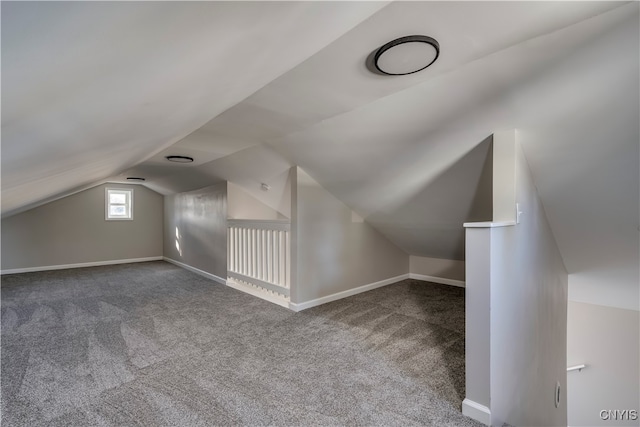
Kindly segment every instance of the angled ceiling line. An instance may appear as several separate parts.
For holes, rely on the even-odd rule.
[[[322,126],[326,123],[332,120],[358,111],[377,103],[400,94],[433,84],[432,80],[435,80],[475,65],[492,57],[500,55],[531,43],[531,42],[538,41],[589,21],[595,20],[606,14],[611,14],[619,12],[619,9],[630,4],[624,3],[613,8],[562,27],[556,29],[550,32],[533,36],[521,41],[483,55],[461,64],[453,68],[443,70],[423,81],[417,81],[409,86],[377,98],[346,111],[342,111],[330,116],[327,116],[302,128],[284,134],[263,139],[260,142],[270,145],[275,144],[282,139],[304,133],[317,126]],[[516,85],[535,78],[535,74],[526,75],[527,79],[512,82],[509,87],[505,88],[505,93]],[[580,47],[586,45],[598,36],[592,36],[587,40],[583,40],[579,45]],[[236,105],[246,101],[254,95],[252,95]],[[284,76],[286,73],[273,80],[275,81]],[[330,45],[316,52],[318,53]],[[235,106],[230,108],[226,111],[232,110]],[[260,92],[264,87],[254,93]]]
[[[267,82],[262,85],[246,96],[220,112],[216,115],[206,120],[202,124],[190,131],[182,134],[178,137],[172,138],[170,142],[161,146],[161,147],[142,159],[121,169],[115,174],[119,174],[146,161],[165,150],[176,144],[195,132],[205,127],[209,122],[250,98],[265,87],[297,67],[304,62],[338,40],[342,36],[386,7],[392,2],[392,0],[379,2],[384,6],[347,29],[343,33],[338,35],[332,40],[328,42],[323,46],[310,53],[306,56]],[[260,144],[263,141],[255,141]],[[226,135],[232,137],[234,135]]]
[[[27,195],[30,191],[25,191],[25,195],[6,202],[6,213],[27,210],[22,208],[27,206],[34,207],[44,200],[52,200],[74,191],[77,188],[89,188],[94,184],[142,163],[154,155],[173,145],[198,129],[211,120],[211,116],[204,119],[200,119],[201,123],[197,123],[197,117],[192,117],[196,120],[186,120],[182,117],[178,117],[173,120],[182,123],[180,126],[170,126],[166,128],[169,129],[172,127],[176,130],[180,131],[180,127],[190,129],[180,133],[156,149],[152,149],[156,142],[160,141],[164,138],[149,139],[137,150],[130,153],[130,157],[121,155],[116,156],[112,154],[113,162],[107,165],[109,172],[96,174],[98,173],[89,174],[79,171],[76,173],[73,164],[68,169],[68,176],[63,179],[59,179],[53,184],[49,186],[54,190],[47,193],[51,196],[45,197],[37,196],[37,199]],[[348,11],[350,13],[344,15],[344,18],[339,20],[326,31],[322,32],[315,36],[308,38],[309,43],[304,44],[300,41],[292,42],[293,46],[295,47],[294,54],[280,55],[290,59],[284,62],[282,69],[275,67],[276,74],[268,75],[264,82],[260,78],[259,85],[254,88],[253,85],[249,94],[244,94],[239,101],[232,100],[234,103],[221,110],[214,117],[230,108],[264,86],[296,66],[350,30],[361,22],[380,10],[388,4],[388,2],[381,2],[372,4],[355,7],[349,6]],[[287,16],[293,17],[300,16],[308,20],[311,14],[315,15],[320,7],[321,17],[329,18],[331,13],[335,13],[334,6],[327,7],[323,6],[313,7],[309,6],[292,5],[291,7],[286,7]],[[300,27],[301,23],[288,25],[284,30],[279,30],[281,34],[271,38],[278,42],[282,42],[288,40],[296,29]],[[15,31],[13,40],[17,43],[16,50],[20,48],[23,38],[19,31]],[[19,17],[24,14],[27,10],[17,6],[12,10]],[[80,7],[85,17],[90,14],[88,9],[92,6],[84,5]],[[61,63],[68,68],[68,59],[74,59],[67,55]],[[113,12],[115,8],[122,13],[122,9],[115,6],[110,6],[110,11]],[[3,3],[3,15],[8,16],[8,10],[5,10]],[[39,44],[31,42],[31,47],[37,48]],[[99,147],[100,141],[93,143],[93,147]],[[35,6],[31,5],[27,8],[33,12]],[[51,19],[41,14],[40,19]],[[54,113],[60,116],[61,111],[56,110]],[[91,147],[87,147],[87,152],[91,152]],[[19,179],[23,174],[16,174]],[[186,116],[182,112],[179,116]],[[278,32],[275,29],[271,34]],[[270,17],[266,17],[263,21],[267,20]],[[24,129],[20,130],[24,135]],[[154,31],[153,27],[149,31]],[[148,119],[148,117],[143,117],[143,119]],[[46,6],[50,8],[55,6]],[[41,193],[45,195],[46,191]],[[196,125],[191,124],[193,121]],[[295,22],[295,20],[289,22]],[[67,31],[73,31],[73,29]]]

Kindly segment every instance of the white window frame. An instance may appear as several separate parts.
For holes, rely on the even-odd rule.
[[[134,191],[133,189],[117,188],[110,187],[105,189],[105,220],[110,221],[122,221],[133,220],[133,201]],[[110,203],[110,198],[109,196],[111,192],[116,193],[124,193],[126,198],[124,205],[128,210],[128,215],[124,217],[111,217],[109,213],[111,205],[123,205],[121,204],[114,204]]]

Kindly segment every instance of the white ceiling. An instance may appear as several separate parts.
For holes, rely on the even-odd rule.
[[[108,177],[140,162],[162,149],[178,141],[310,56],[384,6],[382,2],[2,2],[2,212],[6,214]]]
[[[87,5],[2,5],[3,138],[2,145],[2,212],[10,213],[93,182],[143,174],[148,186],[165,194],[197,188],[223,179],[235,182],[275,209],[283,203],[258,190],[261,181],[286,186],[286,169],[293,164],[301,165],[313,178],[411,254],[461,259],[461,224],[468,216],[476,194],[463,183],[478,180],[487,152],[480,143],[494,131],[516,127],[570,276],[571,293],[574,299],[638,309],[638,232],[640,197],[638,178],[638,4],[603,2],[405,2],[386,4],[362,3],[215,3],[148,5],[116,3],[91,7]],[[393,38],[413,33],[434,36],[441,44],[441,56],[431,68],[411,76],[389,77],[368,73],[363,63],[372,50]],[[191,154],[197,161],[190,165],[172,165],[162,160],[167,154]]]
[[[384,97],[432,79],[436,76],[447,73],[473,61],[535,37],[553,31],[615,7],[616,3],[604,2],[428,2],[402,2],[392,3],[316,54],[239,104],[212,120],[209,124],[221,133],[262,140],[287,135],[343,113],[348,112]],[[391,77],[370,73],[365,66],[366,56],[386,42],[408,34],[425,34],[438,39],[441,49],[440,57],[428,70],[407,76]],[[453,93],[447,97],[452,98],[459,94]]]

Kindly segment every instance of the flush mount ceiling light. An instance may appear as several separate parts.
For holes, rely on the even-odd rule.
[[[178,155],[171,155],[164,157],[168,160],[172,162],[183,163],[190,163],[194,161],[195,160],[191,157]]]
[[[146,179],[141,177],[127,177],[126,179],[130,181],[146,181]]]
[[[439,43],[434,39],[430,37],[421,35],[412,35],[399,38],[389,42],[382,46],[371,54],[367,61],[367,67],[375,73],[386,75],[405,75],[412,74],[425,69],[434,63],[438,57],[440,52]]]

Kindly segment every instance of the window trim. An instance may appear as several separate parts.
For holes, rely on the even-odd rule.
[[[105,221],[129,221],[134,219],[134,208],[133,204],[134,194],[134,189],[130,188],[105,187]],[[128,204],[129,208],[129,216],[125,217],[109,217],[109,208],[111,205],[109,198],[110,191],[119,192],[123,192],[128,193],[127,197],[129,202]],[[113,204],[116,205],[121,205],[119,204]],[[127,203],[124,204],[127,206]]]

